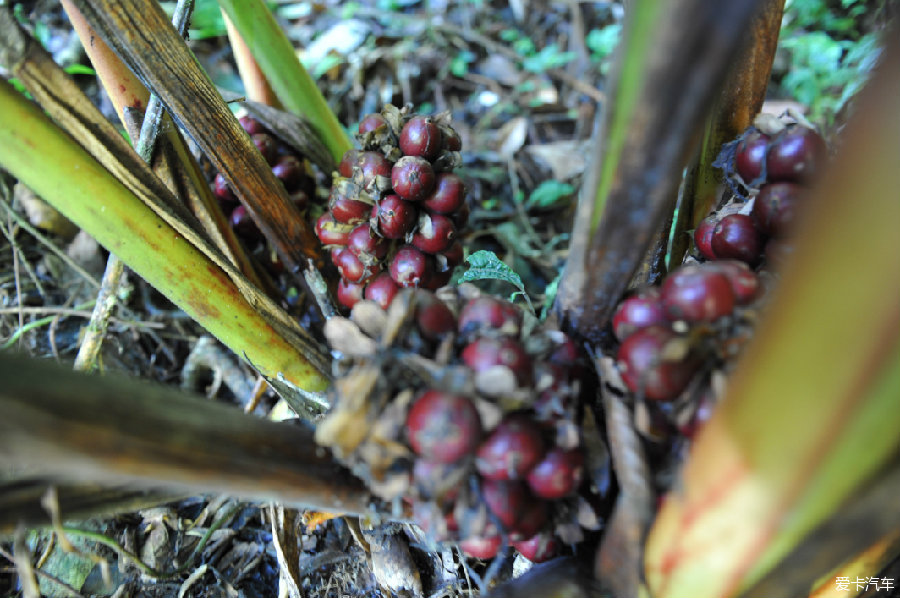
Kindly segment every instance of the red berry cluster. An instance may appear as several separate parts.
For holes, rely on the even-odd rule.
[[[317,221],[316,230],[321,242],[331,249],[331,258],[341,277],[337,291],[338,303],[349,309],[362,298],[374,301],[386,308],[400,288],[415,287],[435,290],[449,283],[453,268],[462,262],[464,252],[457,236],[469,218],[465,184],[452,170],[459,160],[460,138],[450,125],[447,113],[431,117],[415,115],[388,105],[382,112],[368,115],[360,123],[358,136],[363,150],[349,150],[343,158],[333,182],[328,210]]]
[[[659,288],[649,287],[624,300],[617,308],[612,321],[613,331],[620,344],[617,354],[617,364],[623,380],[628,389],[648,399],[659,401],[671,401],[683,392],[703,363],[692,345],[690,331],[697,327],[712,325],[733,314],[736,308],[750,304],[757,296],[759,289],[759,278],[745,263],[735,260],[721,260],[706,263],[685,265],[672,272]]]
[[[737,175],[754,196],[752,207],[733,204],[709,216],[694,230],[694,241],[700,255],[708,260],[723,259],[736,259],[754,266],[779,243],[790,230],[795,210],[803,194],[804,187],[823,167],[827,154],[826,142],[812,129],[800,123],[785,124],[782,120],[770,117],[761,119],[756,126],[750,128],[735,142],[727,147],[726,171]],[[766,244],[767,239],[772,241],[771,247]]]
[[[365,477],[382,481],[372,486],[385,499],[401,497],[412,505],[415,520],[438,541],[458,541],[465,553],[477,558],[492,558],[507,541],[528,559],[539,563],[554,556],[561,545],[558,529],[572,526],[586,462],[576,417],[582,367],[576,345],[560,331],[537,329],[526,333],[521,310],[511,303],[491,296],[476,295],[465,285],[458,290],[447,288],[441,293],[446,302],[425,291],[405,291],[391,306],[387,316],[409,309],[411,326],[400,344],[415,350],[418,365],[424,356],[432,353],[442,372],[453,372],[449,379],[421,379],[418,384],[407,379],[401,388],[414,388],[412,393],[402,392],[375,417],[392,432],[390,438],[378,437],[375,429],[350,452],[335,437],[331,425],[340,420],[348,398],[339,395],[325,421],[325,434],[318,437]],[[370,456],[395,443],[396,458],[381,463]],[[359,302],[349,317],[352,322],[369,302]],[[399,298],[412,299],[411,305],[401,305]],[[396,425],[386,424],[394,413]],[[431,342],[429,352],[421,339]]]

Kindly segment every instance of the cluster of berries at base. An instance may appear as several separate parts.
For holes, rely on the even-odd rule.
[[[493,558],[502,546],[511,544],[525,557],[537,563],[553,557],[564,544],[582,540],[583,527],[596,520],[585,496],[586,453],[577,421],[584,368],[576,346],[564,333],[539,324],[508,301],[481,294],[470,285],[443,288],[436,294],[423,290],[401,290],[386,312],[371,301],[359,301],[347,318],[331,318],[325,331],[333,351],[340,355],[330,411],[317,426],[316,438],[364,480],[378,497],[410,508],[414,519],[435,541],[455,541],[472,558]]]
[[[718,164],[723,167],[731,182],[736,182],[749,192],[750,201],[743,201],[742,193],[737,193],[738,201],[731,202],[702,221],[694,231],[694,242],[701,256],[708,260],[725,259],[737,259],[755,267],[765,255],[767,261],[777,262],[781,254],[789,249],[784,240],[791,230],[796,209],[804,199],[807,184],[823,169],[827,156],[827,147],[823,138],[809,126],[792,118],[763,114],[738,139],[724,147]]]
[[[410,113],[408,107],[400,109],[388,104],[380,113],[369,114],[360,122],[358,137],[362,150],[349,150],[343,158],[333,182],[327,211],[316,221],[316,232],[320,240],[331,252],[332,261],[340,273],[337,295],[338,302],[348,309],[361,299],[372,300],[386,308],[400,288],[416,287],[434,290],[447,284],[455,267],[463,261],[463,249],[457,237],[469,218],[465,184],[452,170],[460,163],[460,138],[450,125],[449,113],[429,117]]]
[[[249,116],[239,118],[240,124],[251,137],[254,144],[271,167],[274,175],[283,185],[291,200],[299,210],[306,210],[311,200],[315,195],[316,182],[306,165],[304,157],[296,153],[293,148],[282,142],[259,121]],[[213,191],[236,234],[246,242],[251,250],[265,248],[265,238],[235,194],[221,173],[216,173],[213,185]],[[261,261],[271,273],[278,274],[283,268],[275,254],[271,254]]]

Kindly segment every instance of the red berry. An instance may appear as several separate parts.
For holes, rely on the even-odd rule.
[[[440,463],[422,458],[416,458],[413,465],[412,476],[417,488],[422,495],[429,500],[438,499],[445,501],[452,501],[458,494],[459,489],[458,482],[459,477],[454,475],[459,470],[459,464]]]
[[[465,204],[466,192],[465,185],[457,174],[443,172],[436,175],[434,190],[423,201],[424,207],[430,211],[445,214],[452,214],[458,211]]]
[[[363,181],[362,186],[367,189],[375,181],[376,177],[383,177],[390,178],[392,175],[392,170],[391,163],[381,153],[373,151],[365,151],[358,154],[356,165],[362,174]]]
[[[463,262],[464,254],[462,245],[459,241],[455,241],[450,247],[437,255],[438,267],[438,271],[451,270]]]
[[[336,222],[329,212],[324,212],[317,220],[315,228],[316,233],[323,245],[327,245],[346,246],[349,239],[349,233],[353,230],[353,225]]]
[[[505,528],[511,531],[515,529],[530,501],[533,500],[524,483],[519,481],[493,480],[484,480],[482,486],[482,495],[485,503],[491,511]]]
[[[415,317],[418,329],[425,338],[437,340],[456,330],[456,319],[452,312],[446,304],[431,293],[419,292],[416,296],[416,306]]]
[[[472,453],[479,443],[482,433],[480,418],[477,410],[468,398],[435,390],[427,390],[413,402],[407,415],[406,426],[411,447],[416,454],[438,463],[452,463]]]
[[[715,228],[712,236],[711,245],[714,253],[720,259],[737,259],[753,265],[760,259],[763,245],[763,241],[750,216],[736,213],[722,217]]]
[[[807,181],[821,169],[827,156],[827,147],[821,136],[810,128],[798,125],[786,129],[772,140],[766,157],[767,173],[767,181],[787,181],[800,182]]]
[[[340,176],[348,178],[352,176],[353,172],[353,167],[358,160],[359,150],[351,149],[344,153],[338,167],[338,172]]]
[[[351,282],[343,278],[339,279],[336,296],[338,301],[344,308],[351,309],[363,296],[365,283],[357,283]]]
[[[433,271],[433,266],[429,261],[426,255],[416,248],[411,246],[403,246],[396,253],[391,261],[389,271],[392,278],[401,288],[418,287],[426,281]]]
[[[387,127],[387,122],[381,114],[376,113],[372,113],[365,116],[360,122],[358,128],[358,133],[362,135],[381,127]]]
[[[565,450],[556,446],[548,452],[534,467],[527,476],[528,484],[535,495],[544,498],[553,500],[565,497],[574,493],[582,482],[584,470],[584,455],[580,448]]]
[[[751,217],[758,229],[765,234],[775,237],[781,237],[788,233],[794,220],[796,207],[803,192],[803,187],[794,183],[772,183],[762,187],[754,200]]]
[[[755,130],[750,130],[737,145],[735,156],[735,167],[737,172],[746,184],[749,184],[761,176],[766,159],[766,152],[770,137]]]
[[[701,256],[709,260],[713,260],[717,259],[711,245],[712,237],[715,227],[719,219],[715,216],[709,216],[698,224],[693,236],[696,246]]]
[[[665,401],[677,397],[685,388],[695,373],[699,363],[690,355],[678,360],[664,360],[664,351],[668,343],[676,339],[676,335],[669,329],[660,327],[651,327],[640,330],[626,339],[619,348],[617,358],[624,383],[634,392],[642,392],[647,399]]]
[[[729,280],[725,275],[715,269],[696,266],[683,266],[668,276],[661,287],[661,299],[665,312],[670,320],[684,320],[690,322],[710,322],[731,313],[734,307],[735,299]]]
[[[371,264],[383,259],[387,254],[389,247],[389,242],[382,237],[379,237],[373,234],[368,223],[364,223],[358,225],[350,232],[347,245],[349,250],[364,263]]]
[[[390,239],[402,239],[413,230],[417,220],[417,209],[411,204],[403,200],[398,195],[388,195],[376,204],[372,211],[372,218],[377,221],[378,228],[384,237]]]
[[[517,335],[522,325],[523,316],[521,311],[512,303],[498,298],[485,295],[471,300],[463,307],[460,313],[458,324],[460,334],[466,335],[479,332],[486,329],[500,330],[509,334]]]
[[[274,138],[270,135],[266,133],[251,134],[251,138],[254,144],[266,160],[269,165],[271,166],[275,164],[278,158],[277,144]]]
[[[259,231],[246,209],[243,205],[239,205],[230,213],[230,221],[232,229],[239,235],[245,238],[251,239],[259,236]]]
[[[514,541],[532,537],[541,531],[545,526],[549,517],[549,509],[546,501],[538,499],[532,497],[525,509],[520,515],[518,522],[510,534],[510,538]]]
[[[237,203],[238,199],[231,189],[226,179],[223,174],[217,173],[214,180],[214,194],[221,202],[228,203]]]
[[[348,224],[354,224],[362,222],[368,219],[372,209],[371,205],[351,198],[337,191],[333,191],[329,200],[329,209],[335,221]]]
[[[280,158],[272,168],[273,173],[282,183],[287,191],[290,193],[297,190],[306,174],[302,162],[295,156],[291,155],[287,155]]]
[[[433,254],[448,250],[456,237],[455,226],[450,218],[441,214],[430,214],[424,211],[419,217],[417,229],[412,238],[412,244],[424,252]]]
[[[239,117],[239,122],[244,130],[250,135],[267,133],[266,128],[257,120],[249,116],[245,116],[240,118]]]
[[[760,285],[758,276],[743,262],[735,260],[720,260],[709,265],[722,272],[728,279],[730,283],[738,305],[745,305],[753,301],[758,293]]]
[[[388,272],[382,272],[372,279],[366,287],[364,295],[365,299],[376,302],[379,306],[386,310],[399,290],[399,288],[393,280]]]
[[[395,193],[407,201],[420,201],[426,198],[433,190],[435,183],[435,174],[430,163],[426,159],[415,156],[404,156],[398,160],[391,170],[391,184]]]
[[[649,287],[621,302],[615,311],[612,322],[613,332],[618,340],[622,341],[639,329],[655,325],[665,325],[669,322],[661,302],[659,289],[655,287]]]
[[[349,282],[360,283],[368,279],[372,275],[372,271],[355,255],[348,248],[341,248],[332,252],[331,257],[341,276]]]
[[[531,418],[522,414],[512,414],[501,421],[479,448],[476,454],[476,467],[485,479],[501,480],[522,479],[543,458],[544,442],[539,425]]]
[[[489,559],[494,558],[497,554],[501,545],[501,540],[499,536],[492,536],[487,538],[468,538],[460,542],[459,546],[462,551],[470,557],[480,559]]]
[[[526,540],[514,541],[513,546],[523,557],[534,563],[543,563],[553,558],[559,552],[559,544],[555,537],[548,533],[539,533]]]
[[[464,363],[476,372],[481,372],[495,366],[501,365],[507,367],[511,370],[520,386],[527,386],[531,379],[531,360],[524,348],[517,340],[509,337],[499,338],[482,337],[468,344],[463,350],[461,354]]]
[[[425,289],[432,290],[437,290],[449,284],[452,277],[452,271],[448,270],[442,272],[434,271],[423,285]]]
[[[403,127],[399,136],[399,146],[404,155],[421,157],[427,160],[432,160],[437,157],[442,148],[443,141],[440,129],[429,117],[417,116],[410,119]]]
[[[443,146],[445,150],[452,151],[460,151],[462,148],[462,143],[459,134],[451,127],[447,126],[442,128]]]
[[[464,201],[459,210],[452,215],[452,217],[456,226],[457,230],[461,230],[465,229],[468,223],[470,214],[470,208],[469,203]]]

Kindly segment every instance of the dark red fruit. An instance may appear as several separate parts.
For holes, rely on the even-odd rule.
[[[363,298],[365,283],[357,283],[351,282],[343,278],[339,280],[336,294],[338,302],[345,308],[350,309],[360,300]]]
[[[392,175],[392,170],[391,163],[381,153],[373,151],[366,151],[358,154],[356,165],[362,174],[363,179],[362,184],[363,188],[368,188],[375,181],[376,177],[383,177],[390,178]]]
[[[681,359],[664,360],[664,351],[667,345],[678,337],[670,329],[659,327],[650,327],[638,331],[623,342],[618,351],[617,358],[622,377],[626,385],[634,392],[642,392],[647,399],[664,401],[673,399],[681,393],[690,381],[697,369],[699,363],[689,355]]]
[[[456,319],[452,312],[446,304],[431,293],[420,292],[415,296],[417,301],[415,315],[418,330],[428,339],[437,340],[456,330]]]
[[[735,156],[735,167],[737,172],[743,180],[748,185],[761,176],[766,159],[766,152],[770,137],[758,131],[752,130],[746,134],[737,146]]]
[[[419,217],[417,229],[412,238],[412,245],[425,252],[433,254],[448,250],[456,239],[456,229],[451,219],[445,215],[423,212]]]
[[[358,133],[361,135],[375,130],[380,127],[387,127],[387,122],[383,116],[377,113],[372,113],[365,116],[359,124],[358,129]]]
[[[537,496],[553,500],[565,497],[574,493],[580,485],[583,478],[584,466],[584,453],[579,449],[565,450],[556,446],[548,452],[534,467],[527,476],[527,480],[532,492]]]
[[[251,138],[254,144],[266,160],[269,165],[271,166],[275,164],[278,158],[278,154],[277,143],[271,135],[265,133],[251,134]]]
[[[787,129],[772,140],[769,147],[766,160],[768,181],[785,181],[800,182],[807,181],[821,169],[827,156],[827,147],[821,136],[811,129],[798,125]]]
[[[697,248],[701,256],[709,260],[713,260],[717,259],[711,244],[713,233],[719,219],[715,216],[709,216],[700,222],[694,232],[693,237]]]
[[[340,223],[334,220],[329,212],[324,212],[317,220],[315,230],[318,237],[323,245],[327,245],[346,246],[348,242],[350,233],[354,227],[352,225]]]
[[[217,173],[214,180],[214,194],[221,202],[228,203],[237,203],[238,199],[231,189],[226,179],[223,174]]]
[[[407,201],[422,201],[434,190],[435,180],[435,174],[430,163],[426,159],[415,156],[404,156],[398,160],[391,170],[391,184],[395,193]]]
[[[438,266],[438,270],[451,270],[464,261],[464,254],[462,245],[459,241],[455,241],[448,249],[437,255]]]
[[[259,231],[246,209],[243,205],[239,205],[231,212],[230,219],[231,227],[237,234],[245,238],[251,239],[260,236]]]
[[[389,268],[391,278],[402,288],[417,287],[423,284],[433,272],[433,265],[425,254],[415,247],[409,246],[402,246],[392,258]]]
[[[332,261],[337,268],[342,278],[355,283],[360,283],[372,276],[373,272],[355,255],[347,248],[334,250],[331,255]]]
[[[388,195],[376,204],[372,211],[372,216],[377,222],[378,228],[384,237],[390,239],[402,239],[413,230],[417,220],[417,209],[411,204],[403,200],[398,195]]]
[[[412,476],[418,490],[426,499],[441,499],[445,501],[452,501],[458,494],[460,477],[459,473],[460,465],[456,463],[451,464],[432,461],[422,458],[416,458],[413,465]]]
[[[781,237],[788,233],[795,218],[794,214],[800,198],[803,192],[803,187],[794,183],[772,183],[762,187],[754,202],[751,214],[752,220],[759,230],[765,234],[775,237]]]
[[[519,481],[493,480],[484,480],[482,486],[482,497],[490,510],[507,530],[514,530],[517,526],[530,501],[533,500],[524,483]]]
[[[461,139],[456,131],[449,127],[442,128],[443,144],[444,149],[450,151],[460,151],[462,148],[462,144]]]
[[[468,344],[463,350],[461,354],[464,363],[476,372],[482,372],[492,367],[500,365],[507,367],[512,371],[519,385],[524,386],[531,381],[531,360],[521,343],[510,337],[498,338],[482,337]]]
[[[333,192],[329,200],[329,209],[335,221],[347,224],[354,224],[362,222],[368,219],[372,209],[371,205],[348,197],[339,193]]]
[[[510,538],[514,541],[532,537],[543,529],[549,518],[549,511],[547,501],[536,499],[532,497],[525,509],[520,515],[518,522],[510,534]]]
[[[353,167],[356,163],[359,155],[359,151],[355,149],[351,149],[344,154],[338,167],[338,171],[341,176],[348,178],[352,176],[353,171]]]
[[[476,454],[476,467],[484,478],[495,480],[505,480],[522,479],[543,457],[545,447],[540,427],[532,418],[522,414],[512,414],[501,421],[479,448]]]
[[[348,236],[348,249],[358,258],[364,263],[372,264],[386,257],[389,247],[389,243],[385,238],[374,235],[368,223],[364,223],[355,227]]]
[[[452,277],[452,271],[448,270],[442,272],[434,271],[424,284],[424,288],[430,290],[437,290],[449,284]]]
[[[639,329],[655,325],[664,326],[669,322],[661,302],[659,289],[655,287],[649,287],[621,302],[615,311],[612,322],[613,332],[618,340],[622,341]]]
[[[712,249],[718,259],[737,259],[752,265],[760,260],[763,246],[763,241],[750,216],[736,213],[725,216],[720,219],[713,232],[711,243]]]
[[[281,181],[288,193],[290,193],[297,190],[306,174],[302,162],[295,156],[291,155],[281,156],[272,168],[273,173]]]
[[[469,538],[464,540],[459,543],[459,547],[464,553],[470,557],[480,559],[490,559],[496,556],[500,548],[502,542],[500,536],[492,536],[487,538]]]
[[[523,557],[534,563],[543,563],[555,557],[559,550],[559,543],[554,536],[548,533],[539,533],[526,540],[514,541],[513,546]]]
[[[239,122],[244,130],[250,135],[267,133],[266,128],[257,120],[249,116],[245,116],[240,118],[239,117]]]
[[[452,217],[456,226],[457,230],[463,230],[468,223],[470,214],[470,207],[468,202],[464,201],[459,210],[452,215]]]
[[[554,348],[546,358],[550,363],[568,367],[581,364],[581,355],[577,344],[567,335],[560,333],[561,337],[556,343]]]
[[[436,175],[434,190],[424,199],[423,204],[426,209],[432,212],[444,214],[452,214],[458,211],[465,202],[466,194],[465,186],[461,179],[458,175],[451,173],[443,172]]]
[[[443,141],[440,129],[429,117],[417,116],[410,119],[403,127],[399,136],[399,146],[404,155],[421,157],[427,160],[432,160],[437,157],[442,148]]]
[[[745,305],[751,302],[755,299],[760,287],[760,282],[758,276],[743,262],[735,260],[720,260],[709,265],[722,272],[728,279],[730,283],[738,305]]]
[[[712,268],[697,266],[683,266],[668,276],[661,287],[661,299],[665,312],[670,320],[684,320],[690,322],[710,322],[731,313],[735,303],[735,297],[728,279],[723,273]]]
[[[516,336],[521,329],[523,316],[521,311],[512,303],[495,297],[487,296],[482,296],[469,301],[461,310],[458,323],[460,333],[464,335],[475,333],[487,329],[498,330]]]
[[[407,416],[406,424],[409,441],[414,452],[427,459],[441,463],[452,463],[472,453],[480,441],[482,433],[480,418],[477,410],[468,398],[435,390],[427,390],[413,402]]]
[[[364,295],[365,299],[373,301],[386,310],[399,290],[399,288],[393,280],[388,272],[382,272],[372,279],[366,287]]]

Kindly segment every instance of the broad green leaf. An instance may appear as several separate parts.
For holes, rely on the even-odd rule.
[[[528,199],[525,207],[532,208],[546,208],[557,207],[557,204],[564,200],[570,199],[576,189],[570,184],[554,180],[549,180],[543,182],[534,189]]]
[[[501,260],[492,251],[480,250],[475,252],[466,258],[469,268],[460,278],[460,282],[468,282],[491,279],[504,281],[511,284],[524,293],[524,286],[521,277]]]

